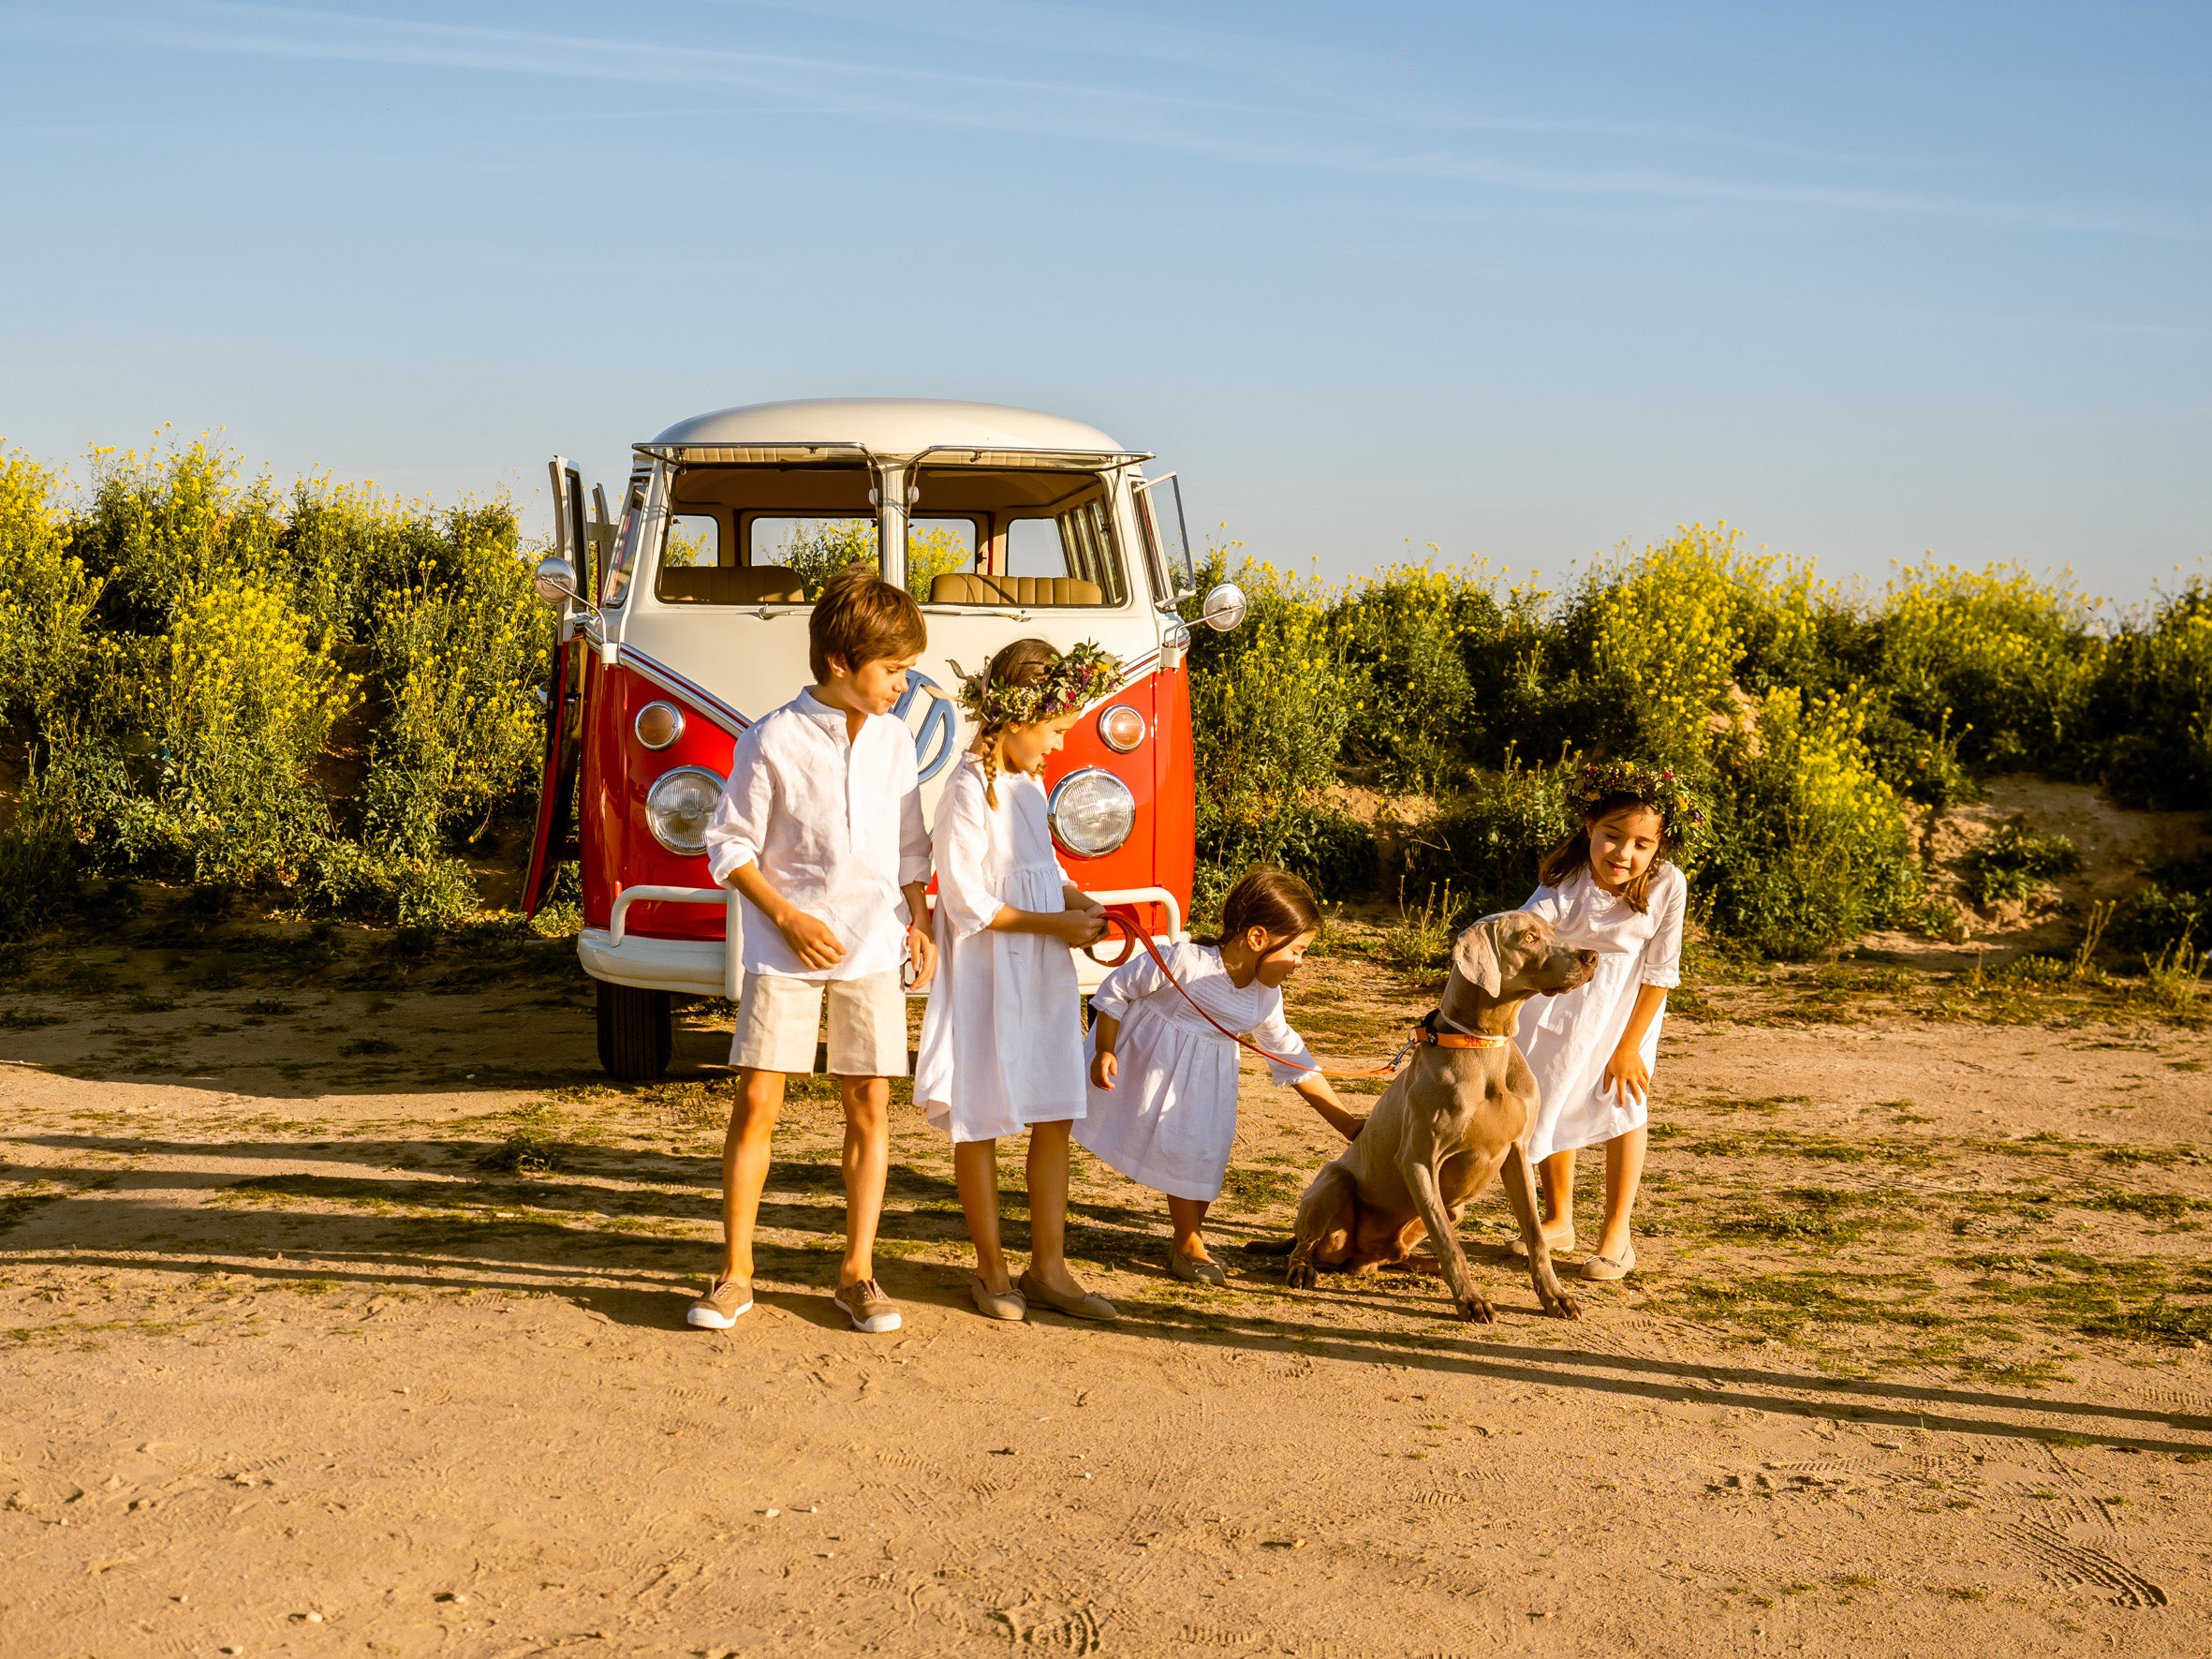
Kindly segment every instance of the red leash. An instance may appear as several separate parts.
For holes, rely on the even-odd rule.
[[[1129,905],[1108,906],[1104,913],[1110,925],[1119,927],[1125,938],[1120,955],[1101,965],[1113,969],[1127,962],[1136,945],[1141,943],[1172,988],[1215,1029],[1255,1055],[1275,1065],[1294,1070],[1305,1070],[1294,1060],[1276,1056],[1225,1027],[1205,1010],[1178,981],[1135,908]],[[1511,1042],[1511,1037],[1478,1034],[1436,1033],[1423,1022],[1415,1026],[1413,1035],[1389,1063],[1359,1071],[1336,1071],[1315,1067],[1323,1077],[1355,1079],[1394,1075],[1406,1054],[1416,1046],[1427,1044],[1464,1049],[1500,1047]]]

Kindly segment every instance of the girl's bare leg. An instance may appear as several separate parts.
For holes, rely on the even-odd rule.
[[[1174,1249],[1187,1259],[1200,1262],[1211,1261],[1201,1232],[1210,1207],[1210,1201],[1187,1199],[1169,1196],[1167,1202],[1170,1214]]]
[[[1638,1192],[1649,1133],[1646,1125],[1606,1142],[1605,1222],[1596,1252],[1613,1261],[1625,1261],[1632,1249],[1630,1221]]]
[[[1554,1153],[1540,1163],[1537,1171],[1543,1212],[1542,1230],[1548,1248],[1561,1248],[1574,1236],[1573,1201],[1574,1150],[1567,1149]]]
[[[1012,1285],[1001,1249],[999,1194],[995,1139],[956,1142],[953,1148],[956,1185],[977,1256],[977,1276],[994,1295],[1006,1295]]]
[[[732,1107],[724,1148],[722,1205],[725,1237],[719,1279],[753,1279],[754,1265],[752,1248],[759,1204],[770,1164],[772,1137],[784,1095],[785,1076],[780,1073],[748,1069],[741,1074],[737,1099]]]
[[[846,1121],[842,1170],[847,1200],[847,1239],[839,1288],[874,1278],[873,1252],[883,1203],[888,1167],[888,1079],[881,1077],[839,1077]]]
[[[1031,1240],[1030,1272],[1050,1290],[1066,1295],[1084,1295],[1084,1288],[1073,1279],[1065,1257],[1065,1242],[1071,1122],[1040,1122],[1030,1126],[1027,1171]]]

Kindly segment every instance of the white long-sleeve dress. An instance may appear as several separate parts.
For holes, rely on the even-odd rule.
[[[1141,953],[1107,976],[1092,995],[1093,1014],[1118,1019],[1116,1088],[1110,1091],[1089,1087],[1087,1109],[1073,1133],[1079,1143],[1135,1181],[1174,1197],[1208,1201],[1219,1197],[1232,1147],[1236,1121],[1239,1049],[1176,993],[1149,955]],[[1186,941],[1162,952],[1177,981],[1219,1024],[1293,1063],[1269,1066],[1275,1082],[1288,1086],[1316,1074],[1313,1059],[1303,1040],[1285,1023],[1280,990],[1254,982],[1240,988],[1231,983],[1217,948]]]
[[[1623,1035],[1643,985],[1677,985],[1688,881],[1674,866],[1664,863],[1653,873],[1644,912],[1599,887],[1585,866],[1556,887],[1540,886],[1523,907],[1551,922],[1558,943],[1599,953],[1593,979],[1574,991],[1529,1000],[1520,1013],[1515,1037],[1538,1081],[1539,1111],[1528,1149],[1533,1161],[1561,1150],[1596,1145],[1640,1128],[1648,1120],[1648,1103],[1622,1099],[1603,1089],[1604,1068]],[[1645,1032],[1640,1050],[1646,1067],[1655,1070],[1664,1009]]]
[[[1066,876],[1053,851],[1044,792],[1031,776],[1001,774],[996,780],[997,808],[989,806],[981,762],[970,755],[960,762],[939,802],[932,838],[937,882],[937,965],[923,1019],[913,1094],[931,1122],[959,1143],[1015,1134],[1034,1123],[1081,1118],[1086,1110],[1079,986],[1068,945],[1043,935],[988,930],[1001,908],[1047,912],[1064,911]]]

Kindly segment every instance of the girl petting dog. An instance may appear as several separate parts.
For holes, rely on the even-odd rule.
[[[1103,911],[1070,881],[1054,855],[1040,773],[1087,704],[1118,682],[1118,663],[1093,644],[1079,644],[1064,655],[1040,640],[1024,638],[1004,647],[960,691],[979,735],[946,787],[936,819],[932,846],[937,877],[938,967],[922,1026],[914,1092],[930,1121],[952,1139],[957,1188],[978,1258],[971,1297],[986,1317],[1019,1322],[1032,1301],[1076,1317],[1112,1321],[1117,1310],[1073,1280],[1064,1255],[1070,1124],[1086,1112],[1079,993],[1069,949],[1096,942],[1107,929]],[[1016,1285],[1001,1253],[996,1140],[1026,1131],[1032,1259]]]
[[[1090,1093],[1075,1136],[1087,1149],[1134,1180],[1166,1194],[1172,1234],[1168,1267],[1177,1280],[1225,1285],[1226,1271],[1209,1256],[1201,1231],[1209,1207],[1222,1189],[1235,1133],[1238,1078],[1237,1045],[1226,1031],[1246,1033],[1266,1051],[1275,1082],[1290,1086],[1349,1141],[1363,1121],[1346,1111],[1302,1041],[1284,1022],[1280,986],[1295,971],[1322,924],[1313,896],[1302,881],[1277,869],[1256,868],[1230,892],[1217,941],[1174,944],[1163,955],[1173,984],[1147,952],[1110,973],[1094,993]]]
[[[1582,1266],[1585,1280],[1617,1281],[1636,1266],[1630,1222],[1646,1148],[1649,1092],[1668,990],[1677,985],[1688,882],[1668,856],[1704,822],[1702,811],[1674,774],[1617,763],[1586,766],[1568,789],[1568,803],[1582,825],[1539,865],[1541,884],[1523,908],[1551,922],[1557,943],[1599,953],[1596,975],[1581,988],[1526,1003],[1515,1037],[1536,1078],[1541,1104],[1527,1151],[1540,1175],[1546,1244],[1555,1252],[1576,1249],[1572,1184],[1575,1150],[1601,1143],[1606,1148],[1605,1216],[1596,1252]]]

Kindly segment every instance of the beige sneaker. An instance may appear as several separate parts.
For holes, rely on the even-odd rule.
[[[751,1285],[748,1280],[732,1278],[715,1281],[705,1295],[692,1303],[686,1314],[686,1322],[690,1326],[721,1330],[730,1328],[742,1315],[749,1311],[754,1304]]]
[[[902,1326],[901,1315],[875,1281],[871,1279],[839,1288],[833,1299],[848,1315],[856,1328],[868,1334],[879,1334],[897,1330]]]

